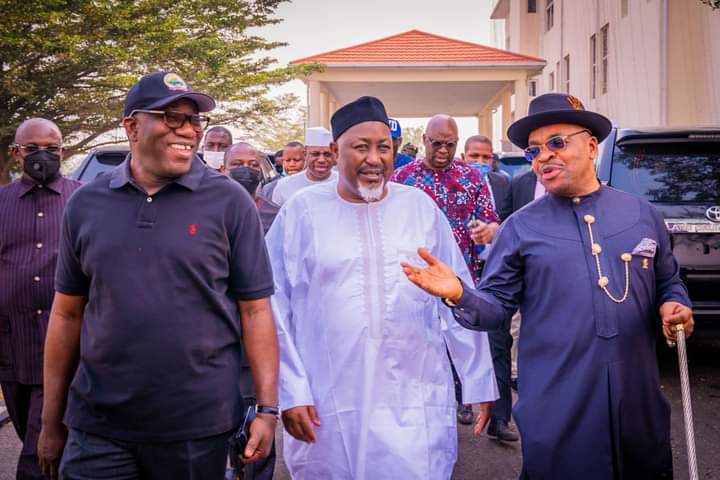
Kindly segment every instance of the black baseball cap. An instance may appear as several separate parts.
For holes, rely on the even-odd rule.
[[[158,109],[183,98],[193,101],[197,106],[199,112],[210,112],[216,107],[215,99],[205,94],[193,91],[192,87],[188,84],[177,74],[170,72],[156,72],[144,76],[134,85],[129,90],[125,100],[124,116],[129,116],[133,110],[149,110]]]
[[[507,135],[512,143],[523,149],[528,147],[529,134],[533,131],[547,125],[563,123],[574,124],[587,128],[600,142],[608,136],[612,126],[610,120],[598,113],[585,110],[581,101],[573,96],[560,93],[546,93],[534,99],[529,106],[528,115],[516,121],[508,128]]]

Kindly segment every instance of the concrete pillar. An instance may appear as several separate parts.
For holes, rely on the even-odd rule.
[[[491,141],[493,138],[493,106],[487,108],[484,112],[485,121],[484,119],[485,126],[485,130],[480,133],[488,137]]]
[[[491,125],[488,125],[488,121],[485,109],[477,114],[478,122],[478,134],[483,135],[487,135],[486,131],[491,130]]]
[[[311,127],[320,125],[322,121],[321,102],[321,86],[319,81],[313,80],[308,81],[308,100],[309,104],[308,106],[307,127]]]
[[[321,89],[320,96],[320,103],[321,101],[320,110],[320,123],[317,125],[327,128],[329,121],[329,116],[328,112],[329,108],[329,101],[327,93]]]
[[[527,116],[528,106],[529,100],[527,80],[526,78],[519,80],[515,80],[514,85],[515,103],[514,120],[517,120],[526,116]]]
[[[508,89],[503,93],[501,102],[502,112],[502,116],[501,129],[500,136],[501,140],[507,140],[507,130],[513,120],[512,119],[511,93]]]

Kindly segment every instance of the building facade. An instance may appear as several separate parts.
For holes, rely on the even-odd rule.
[[[586,108],[606,115],[617,125],[622,127],[712,125],[720,125],[720,10],[713,10],[699,0],[496,0],[491,19],[497,20],[495,38],[501,48],[545,59],[547,63],[542,72],[528,80],[528,96],[554,91],[570,93],[583,101]]]

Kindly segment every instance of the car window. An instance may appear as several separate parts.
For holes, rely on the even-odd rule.
[[[531,165],[524,156],[508,156],[500,159],[498,166],[499,169],[508,173],[511,178],[522,173],[523,173],[531,168]]]
[[[89,161],[85,169],[81,174],[79,180],[83,182],[89,182],[96,178],[99,174],[112,169],[116,166],[123,162],[128,152],[124,151],[110,151],[108,152],[99,152],[95,153],[94,158]]]
[[[720,142],[688,142],[634,143],[617,145],[613,154],[612,170],[610,184],[615,188],[642,196],[651,201],[659,202],[718,203],[720,196]]]

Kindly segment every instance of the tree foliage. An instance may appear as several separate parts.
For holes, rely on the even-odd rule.
[[[720,9],[720,0],[699,0],[704,4],[710,6],[713,10]]]
[[[410,143],[414,145],[419,148],[423,148],[422,136],[424,132],[424,128],[419,126],[417,127],[408,127],[402,129],[402,144]]]
[[[164,70],[176,72],[196,89],[210,94],[222,102],[218,113],[213,112],[213,121],[246,123],[275,112],[280,108],[266,96],[269,87],[314,70],[317,66],[284,67],[273,68],[274,60],[262,54],[283,44],[266,40],[248,31],[279,22],[273,15],[278,5],[287,0],[30,0],[20,1],[0,0],[0,66],[0,182],[7,179],[9,168],[8,146],[12,141],[15,128],[25,119],[38,116],[54,120],[65,135],[69,155],[87,149],[101,135],[120,123],[125,92],[142,75],[153,71]]]
[[[281,149],[287,144],[292,141],[304,142],[306,118],[306,110],[304,106],[300,106],[298,96],[287,94],[276,99],[276,104],[280,109],[275,115],[263,116],[246,127],[248,142],[268,152],[274,152]]]

